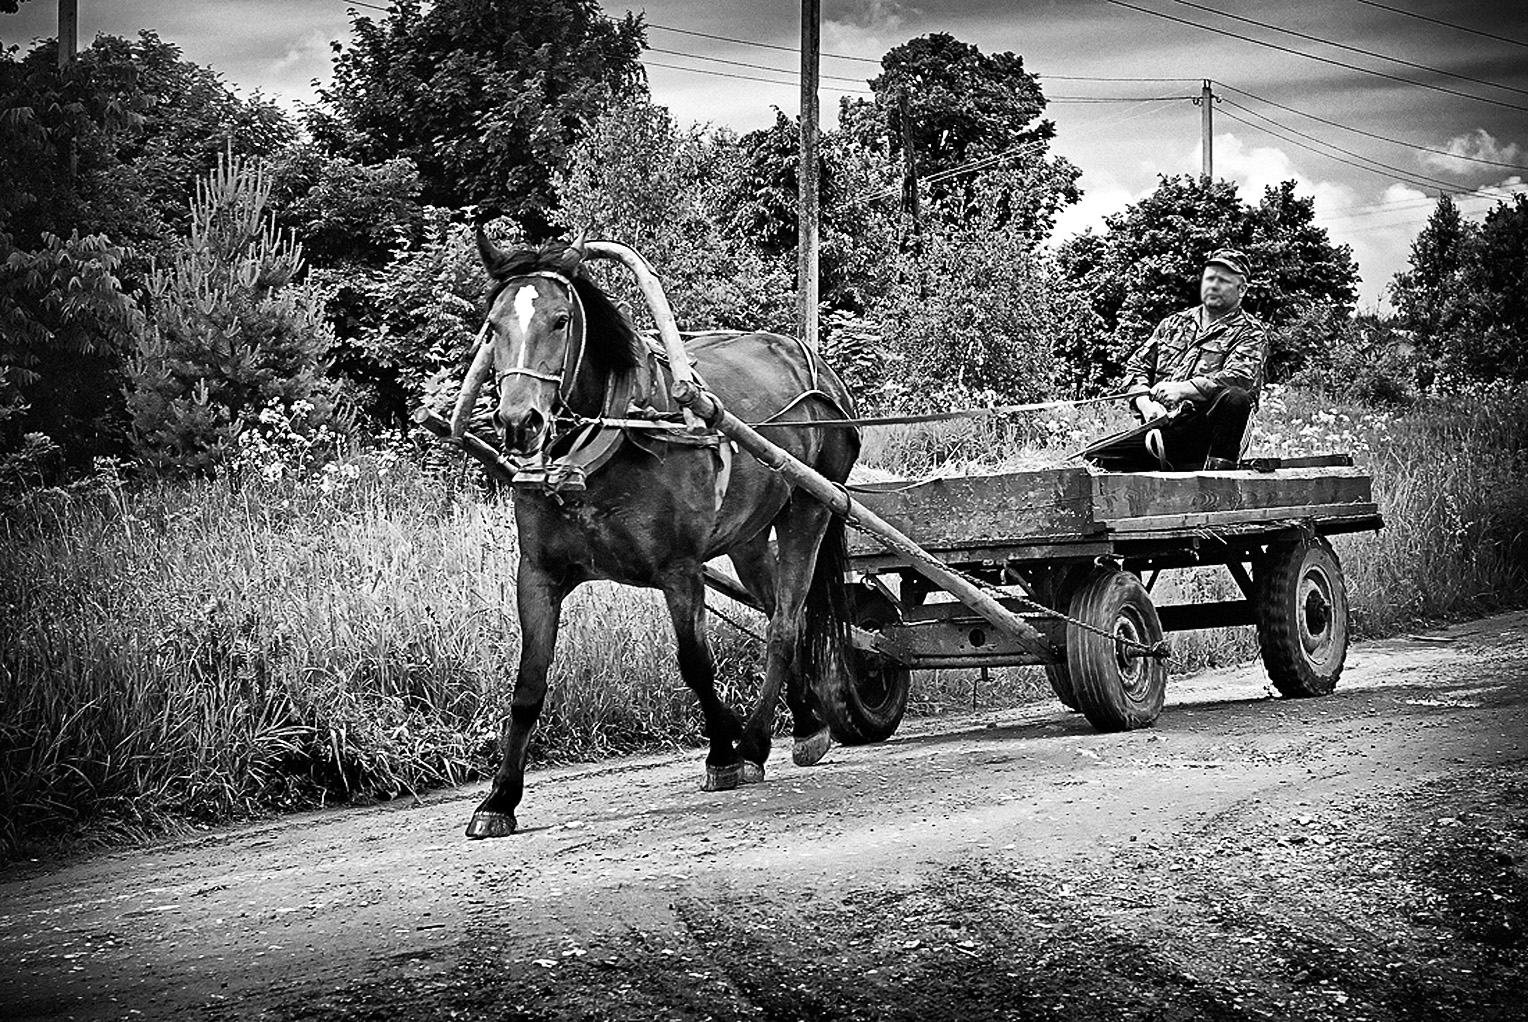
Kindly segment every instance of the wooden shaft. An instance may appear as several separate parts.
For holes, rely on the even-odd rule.
[[[893,551],[907,555],[911,567],[939,586],[1045,663],[1062,663],[1063,657],[1054,651],[1045,636],[973,583],[949,569],[889,523],[849,497],[846,492],[724,409],[713,395],[692,384],[676,384],[673,389],[675,398],[737,443],[765,465],[781,474],[789,483],[819,501],[854,526],[868,532]]]

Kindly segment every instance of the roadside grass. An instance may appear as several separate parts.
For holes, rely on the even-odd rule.
[[[124,484],[111,471],[68,489],[31,490],[0,506],[0,859],[47,833],[107,841],[181,821],[212,821],[339,800],[389,798],[478,777],[489,769],[511,689],[519,644],[514,612],[515,534],[508,498],[485,495],[449,473],[427,472],[383,452],[359,451],[318,472],[244,470],[240,478],[184,484]],[[1498,389],[1396,411],[1350,406],[1308,391],[1272,391],[1258,415],[1254,454],[1350,453],[1373,474],[1386,529],[1337,539],[1359,636],[1392,634],[1421,622],[1470,616],[1525,604],[1528,581],[1528,396]],[[589,584],[568,600],[535,754],[560,761],[700,743],[699,715],[674,666],[671,627],[656,593]],[[1087,441],[1124,425],[1123,409],[1097,407],[1014,418],[867,430],[864,462],[902,476],[1032,469],[1061,464]],[[915,674],[910,715],[1007,705],[1050,694],[1038,669]],[[711,635],[726,699],[745,706],[756,688],[763,616],[717,597]],[[1174,671],[1245,661],[1257,653],[1251,628],[1174,634]],[[1235,591],[1223,569],[1164,574],[1158,599],[1202,601]]]

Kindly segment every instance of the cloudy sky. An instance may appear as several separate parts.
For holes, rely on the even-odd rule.
[[[1301,194],[1315,196],[1317,219],[1335,241],[1351,245],[1362,275],[1361,306],[1376,307],[1441,189],[1454,193],[1466,215],[1478,216],[1528,180],[1528,5],[1519,0],[1281,0],[1277,3],[1221,0],[823,0],[822,118],[831,127],[840,96],[862,94],[885,50],[918,35],[945,31],[988,52],[1015,51],[1041,79],[1058,132],[1055,149],[1083,169],[1084,200],[1064,215],[1057,236],[1080,230],[1151,191],[1159,174],[1197,173],[1200,167],[1200,110],[1190,99],[1209,78],[1214,88],[1213,169],[1254,202],[1267,184],[1293,178]],[[772,105],[795,113],[794,48],[800,43],[798,1],[603,0],[607,12],[644,11],[649,28],[646,60],[653,97],[681,119],[748,129],[772,122]],[[381,17],[369,4],[340,0],[79,0],[82,46],[100,32],[129,36],[146,27],[181,47],[186,59],[213,67],[242,92],[259,90],[289,103],[312,99],[312,81],[328,77],[331,40],[348,38],[349,10]],[[0,40],[23,48],[57,30],[55,0],[29,0],[16,15],[0,15]]]

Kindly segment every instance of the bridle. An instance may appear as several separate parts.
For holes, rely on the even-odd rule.
[[[518,274],[506,281],[501,293],[507,292],[514,281],[532,277],[541,277],[553,280],[565,288],[570,298],[578,328],[576,348],[571,345],[564,349],[563,364],[557,373],[542,372],[531,368],[527,365],[530,347],[528,337],[523,340],[517,364],[497,374],[494,387],[498,388],[506,377],[518,375],[557,385],[557,404],[569,409],[568,397],[581,369],[587,345],[587,320],[582,301],[571,279],[559,272],[542,270]],[[484,323],[474,347],[487,343],[492,328],[491,319]],[[570,368],[569,352],[573,352]]]

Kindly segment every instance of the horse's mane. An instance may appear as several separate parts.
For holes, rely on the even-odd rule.
[[[495,283],[487,301],[491,308],[511,278],[541,271],[554,272],[570,278],[583,306],[586,326],[586,352],[593,370],[608,375],[639,366],[645,345],[630,320],[600,287],[587,276],[582,265],[582,253],[564,242],[552,241],[537,247],[522,248],[500,256],[488,270]]]

